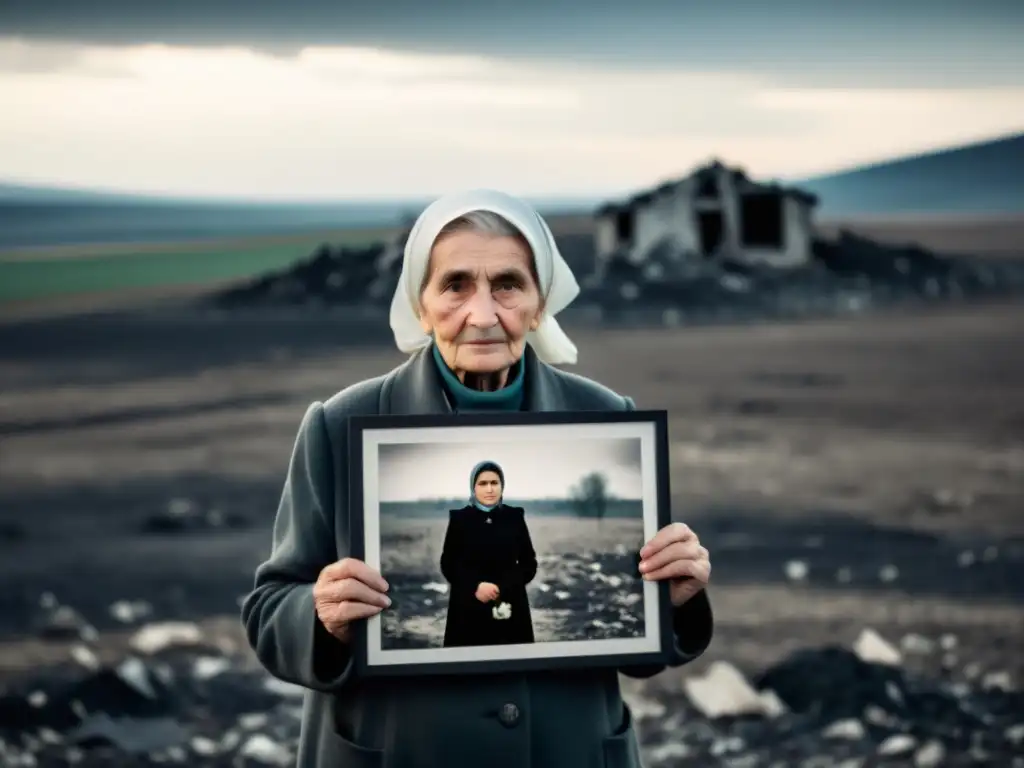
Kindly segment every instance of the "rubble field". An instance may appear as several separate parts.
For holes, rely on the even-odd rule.
[[[731,663],[716,660],[704,674],[684,678],[675,690],[646,691],[627,686],[628,699],[649,766],[821,766],[910,765],[920,768],[947,766],[1018,766],[1024,763],[1024,692],[1014,689],[1006,673],[988,673],[966,682],[955,679],[957,638],[950,633],[935,639],[908,633],[897,647],[866,628],[850,649],[838,646],[801,649],[749,679]],[[71,648],[76,665],[0,696],[0,765],[14,767],[183,765],[194,766],[292,766],[301,718],[302,690],[268,676],[227,643],[215,643],[197,624],[182,622],[143,623],[131,634],[129,652],[116,662],[103,665],[89,648],[89,625],[84,620],[75,627],[67,618],[72,610],[48,600],[53,619],[63,611],[62,630],[85,636]],[[908,672],[902,664],[905,655],[933,668],[930,674]],[[131,605],[111,606],[130,622]]]
[[[656,244],[638,259],[623,251],[594,266],[590,236],[577,234],[558,236],[561,251],[580,281],[583,291],[573,306],[573,312],[611,324],[654,324],[671,326],[715,322],[740,322],[834,315],[895,306],[999,298],[1024,294],[1024,259],[984,259],[935,253],[917,246],[883,244],[842,229],[833,237],[814,240],[812,261],[800,267],[753,266],[727,257],[710,259],[681,251],[670,241]],[[217,291],[200,302],[223,310],[280,306],[386,308],[391,298],[401,269],[404,234],[395,239],[359,248],[334,247],[326,243],[308,258],[290,267]]]

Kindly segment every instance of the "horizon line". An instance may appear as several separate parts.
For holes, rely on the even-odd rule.
[[[185,193],[165,193],[58,182],[49,182],[6,177],[0,179],[0,194],[4,187],[21,188],[29,192],[78,195],[114,198],[126,198],[141,202],[172,204],[198,204],[206,206],[290,207],[337,206],[364,204],[378,204],[419,206],[428,204],[442,195],[421,195],[412,197],[371,195],[363,197],[343,196],[339,197],[251,198],[231,196],[189,195]],[[993,135],[960,144],[944,144],[901,155],[884,157],[854,165],[840,166],[822,170],[813,175],[800,177],[780,176],[776,180],[792,184],[817,182],[827,178],[875,169],[889,165],[932,157],[1024,137],[1024,129]],[[596,193],[570,192],[520,194],[522,198],[548,204],[569,203],[584,204],[632,194],[630,188]],[[713,159],[717,156],[712,152],[707,158]]]

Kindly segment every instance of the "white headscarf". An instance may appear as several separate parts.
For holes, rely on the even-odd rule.
[[[458,217],[475,210],[491,211],[503,217],[519,230],[531,248],[545,306],[539,327],[528,334],[527,340],[540,359],[551,364],[575,364],[578,350],[553,317],[572,302],[581,290],[572,272],[560,253],[550,229],[540,215],[523,201],[502,192],[482,189],[457,193],[441,197],[426,208],[414,224],[406,242],[402,269],[390,309],[390,323],[398,348],[404,352],[411,353],[429,345],[432,338],[422,330],[419,321],[419,291],[426,273],[433,244],[443,227]]]

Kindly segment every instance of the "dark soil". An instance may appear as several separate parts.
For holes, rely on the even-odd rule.
[[[987,303],[795,323],[635,331],[587,327],[580,317],[566,324],[581,352],[579,371],[670,415],[674,517],[693,526],[712,553],[716,636],[704,659],[643,683],[626,682],[650,765],[839,765],[856,755],[860,765],[911,765],[943,749],[940,765],[1011,765],[1020,745],[1024,586],[1024,355],[1024,306]],[[308,403],[400,363],[380,316],[256,310],[214,315],[166,307],[158,311],[35,320],[0,326],[0,681],[14,697],[0,702],[1,764],[17,765],[14,747],[42,756],[37,765],[65,764],[69,750],[89,766],[149,764],[103,744],[118,736],[87,716],[100,711],[149,716],[150,753],[190,765],[233,765],[239,750],[291,749],[298,729],[294,694],[269,691],[240,631],[237,599],[251,587],[254,569],[270,550],[270,531],[298,421]],[[134,653],[127,640],[145,621],[194,620],[204,633],[205,655],[230,662],[215,677],[193,651],[145,664],[179,670],[152,703],[102,672]],[[788,715],[708,717],[686,692],[686,685],[725,661],[790,704]],[[869,627],[902,651],[897,671],[862,666],[844,652]],[[145,602],[144,617],[132,616],[121,600]],[[44,715],[40,697],[23,698],[41,689],[55,706]],[[95,696],[85,716],[69,702]]]

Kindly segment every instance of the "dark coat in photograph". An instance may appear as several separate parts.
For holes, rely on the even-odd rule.
[[[435,768],[439,766],[486,765],[490,768],[639,768],[642,764],[635,721],[623,698],[618,674],[645,679],[664,671],[665,665],[495,674],[363,677],[354,673],[351,649],[328,632],[316,615],[312,588],[324,566],[351,555],[350,510],[348,472],[348,418],[355,415],[452,414],[441,374],[429,348],[418,351],[390,373],[352,385],[325,401],[310,404],[299,428],[277,512],[270,555],[257,569],[254,586],[242,603],[241,617],[249,643],[262,666],[278,679],[305,688],[296,768]],[[539,412],[634,410],[634,402],[600,384],[542,362],[528,344],[524,356],[524,411]],[[714,628],[708,590],[704,590],[673,613],[676,643],[668,666],[679,667],[699,657],[709,645]]]
[[[537,573],[537,558],[522,508],[500,504],[492,510],[483,510],[471,505],[451,512],[440,561],[441,571],[450,586],[448,609],[444,637],[444,647],[534,643],[534,634],[526,586]],[[501,595],[496,602],[481,603],[474,595],[480,582],[494,583]],[[512,609],[508,619],[495,619],[492,610],[499,603],[508,603]]]

